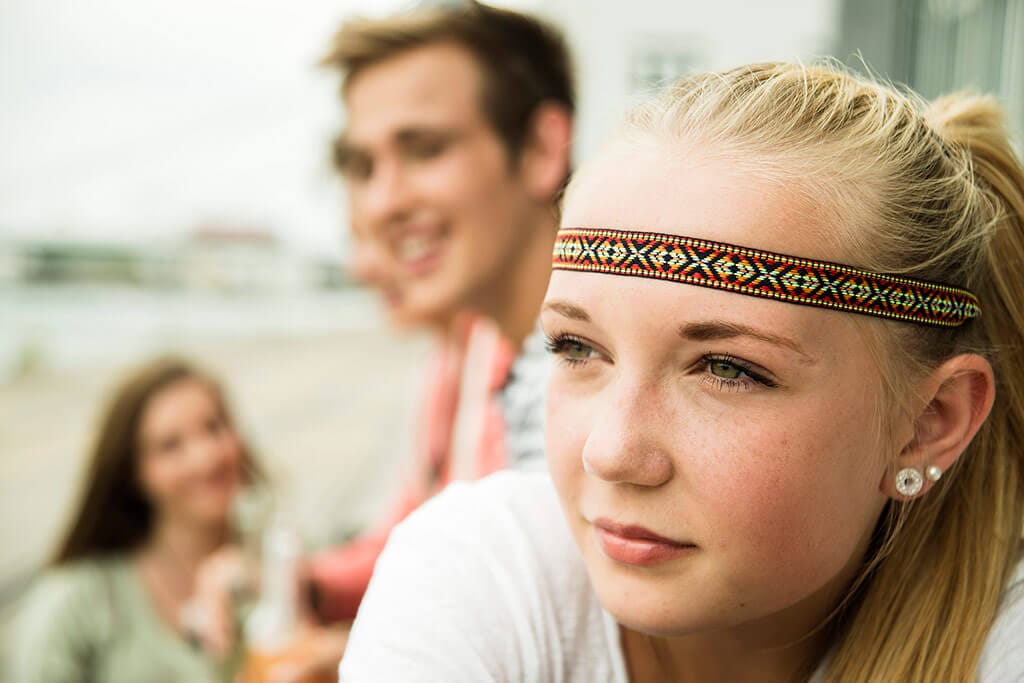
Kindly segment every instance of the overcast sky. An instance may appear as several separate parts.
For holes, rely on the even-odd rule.
[[[211,222],[227,228],[270,230],[302,251],[329,254],[344,252],[345,212],[340,184],[327,165],[328,143],[342,123],[336,76],[314,66],[341,20],[355,13],[384,14],[415,3],[411,0],[0,0],[0,241],[7,237],[156,241],[179,236]],[[626,77],[638,35],[700,51],[700,66],[728,66],[766,55],[813,57],[834,35],[836,0],[780,0],[762,11],[736,14],[744,0],[631,0],[489,0],[493,4],[542,13],[559,6],[578,57],[593,68],[581,71],[578,149],[591,149],[613,126],[628,95]]]
[[[337,253],[344,214],[337,185],[326,163],[327,141],[341,122],[335,79],[313,65],[341,18],[353,12],[381,13],[409,3],[398,0],[173,0],[0,0],[0,238],[15,236],[151,240],[180,234],[208,220],[272,230],[305,251]]]

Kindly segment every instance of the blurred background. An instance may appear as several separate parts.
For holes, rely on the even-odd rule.
[[[388,331],[372,295],[355,286],[347,274],[345,197],[328,164],[328,143],[343,121],[335,78],[318,70],[314,62],[341,21],[354,14],[383,14],[411,4],[384,0],[182,0],[172,3],[137,0],[0,0],[0,632],[19,593],[50,555],[70,512],[94,424],[109,388],[127,367],[160,352],[182,352],[210,367],[225,380],[245,431],[268,465],[281,501],[312,547],[335,542],[370,520],[394,489],[428,342]],[[683,73],[770,59],[808,59],[829,55],[914,87],[928,97],[959,87],[995,93],[1005,101],[1019,142],[1024,126],[1024,0],[791,0],[755,3],[732,0],[521,0],[493,4],[541,14],[564,29],[576,53],[580,100],[576,158],[585,161],[631,102]]]

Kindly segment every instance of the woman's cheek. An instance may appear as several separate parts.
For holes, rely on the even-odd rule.
[[[566,370],[556,369],[547,393],[545,443],[549,467],[557,485],[583,473],[581,455],[589,425],[586,406],[588,402],[570,390],[564,378],[559,375]]]
[[[828,459],[844,456],[840,452],[825,450],[826,444],[790,440],[784,450],[762,451],[763,461],[755,471],[737,467],[738,477],[748,477],[746,487],[734,481],[723,487],[720,498],[706,500],[706,506],[717,506],[718,514],[713,516],[722,524],[721,538],[730,538],[731,552],[740,549],[740,563],[758,566],[777,577],[779,592],[799,592],[801,587],[822,585],[842,570],[857,550],[865,531],[862,497],[852,494],[856,483],[841,476],[842,469],[828,467]]]
[[[181,474],[181,467],[172,456],[162,454],[160,455],[148,456],[143,464],[143,470],[141,479],[144,493],[153,503],[159,506],[174,498],[183,487],[184,478]]]

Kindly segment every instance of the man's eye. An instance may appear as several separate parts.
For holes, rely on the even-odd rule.
[[[372,161],[368,155],[340,141],[335,141],[332,151],[332,163],[337,170],[345,179],[366,179],[372,171]]]
[[[438,140],[434,141],[424,141],[411,144],[407,149],[408,156],[414,159],[424,160],[433,158],[441,154],[445,148],[445,142]]]
[[[343,177],[350,180],[365,180],[372,174],[372,163],[364,157],[349,157],[341,162],[338,166]]]

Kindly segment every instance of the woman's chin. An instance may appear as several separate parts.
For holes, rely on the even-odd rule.
[[[635,590],[609,586],[606,590],[597,590],[600,602],[619,624],[633,631],[661,638],[679,637],[724,627],[723,614],[705,608],[678,591],[662,594],[658,591],[647,590],[642,595]]]
[[[205,500],[192,502],[184,512],[186,517],[194,524],[201,527],[214,527],[228,523],[232,513],[232,496],[217,497],[209,496]]]

